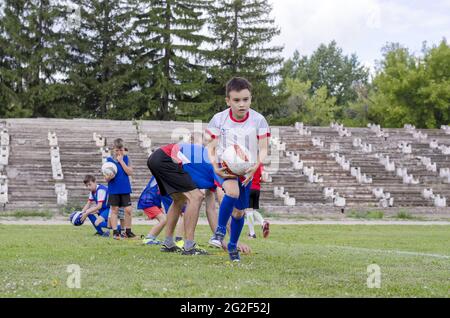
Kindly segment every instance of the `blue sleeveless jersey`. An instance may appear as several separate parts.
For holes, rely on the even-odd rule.
[[[149,182],[141,194],[139,198],[137,208],[143,210],[155,206],[161,208],[163,204],[165,209],[167,213],[169,208],[172,203],[172,200],[170,196],[161,196],[160,191],[157,184],[156,179],[152,176]]]
[[[117,173],[114,179],[111,180],[108,184],[109,194],[128,194],[132,193],[131,185],[129,177],[125,172],[121,165],[118,161],[115,161],[112,157],[108,157],[106,162],[111,162],[115,164],[117,168]],[[123,158],[124,162],[128,165],[129,164],[129,160],[128,156],[124,156]]]
[[[110,207],[108,203],[108,189],[105,185],[99,184],[95,192],[91,192],[89,198],[90,201],[94,201],[97,205],[100,199],[102,202],[102,206],[101,210],[109,209]]]

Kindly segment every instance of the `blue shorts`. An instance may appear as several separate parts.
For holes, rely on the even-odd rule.
[[[240,178],[232,179],[224,179],[219,176],[215,173],[215,180],[222,188],[223,190],[222,184],[227,180],[234,180],[238,181],[239,189],[239,196],[238,200],[235,205],[235,208],[242,211],[249,208],[249,206],[251,187],[252,182],[251,180],[247,186],[243,186],[241,181]]]
[[[102,218],[106,221],[108,221],[109,214],[110,210],[109,206],[108,208],[107,208],[100,210],[99,209],[98,216],[104,217]]]

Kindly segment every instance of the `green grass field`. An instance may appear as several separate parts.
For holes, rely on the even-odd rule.
[[[94,237],[92,228],[87,225],[80,227],[51,225],[45,226],[0,225],[0,297],[450,297],[450,226],[406,226],[386,225],[380,226],[274,225],[269,239],[243,240],[252,246],[254,254],[242,257],[241,265],[231,265],[225,252],[207,248],[213,255],[205,256],[187,256],[162,254],[157,247],[142,246],[140,241],[123,241]],[[81,289],[71,289],[66,286],[68,264],[78,264],[81,268]],[[381,267],[381,288],[367,288],[368,273],[367,268],[372,263]],[[210,234],[206,226],[198,226],[197,241],[205,246]],[[136,226],[135,233],[146,234],[147,226]]]

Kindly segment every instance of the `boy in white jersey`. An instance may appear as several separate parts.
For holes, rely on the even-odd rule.
[[[227,246],[231,261],[240,262],[240,257],[237,247],[238,241],[244,225],[244,210],[248,207],[251,183],[253,177],[259,166],[267,156],[268,142],[270,131],[268,124],[264,116],[250,108],[252,98],[251,94],[252,86],[246,79],[237,77],[230,80],[226,87],[226,102],[229,108],[222,112],[215,115],[210,122],[206,131],[211,139],[208,145],[208,154],[213,165],[216,179],[225,192],[219,211],[218,225],[214,237],[209,241],[212,245],[221,247],[226,233],[226,226],[231,216],[231,223],[230,240]],[[221,155],[227,147],[236,145],[250,152],[251,161],[255,164],[246,171],[245,177],[237,177],[228,173],[226,168],[221,165]]]

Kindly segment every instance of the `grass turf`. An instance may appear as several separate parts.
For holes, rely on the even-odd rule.
[[[81,227],[53,225],[42,226],[0,225],[0,297],[450,297],[450,226],[386,226],[274,225],[269,239],[242,240],[252,246],[254,254],[242,257],[242,264],[235,265],[228,262],[228,255],[221,251],[207,248],[213,255],[205,256],[186,256],[160,253],[158,247],[142,246],[140,240],[117,241],[93,236],[93,228],[87,224]],[[81,268],[81,289],[70,289],[65,285],[69,274],[66,267],[71,264],[78,264]],[[381,267],[381,288],[371,289],[367,287],[367,268],[372,263]],[[197,241],[204,246],[211,234],[206,226],[199,226],[197,230]],[[146,233],[149,227],[135,226],[134,233]]]

